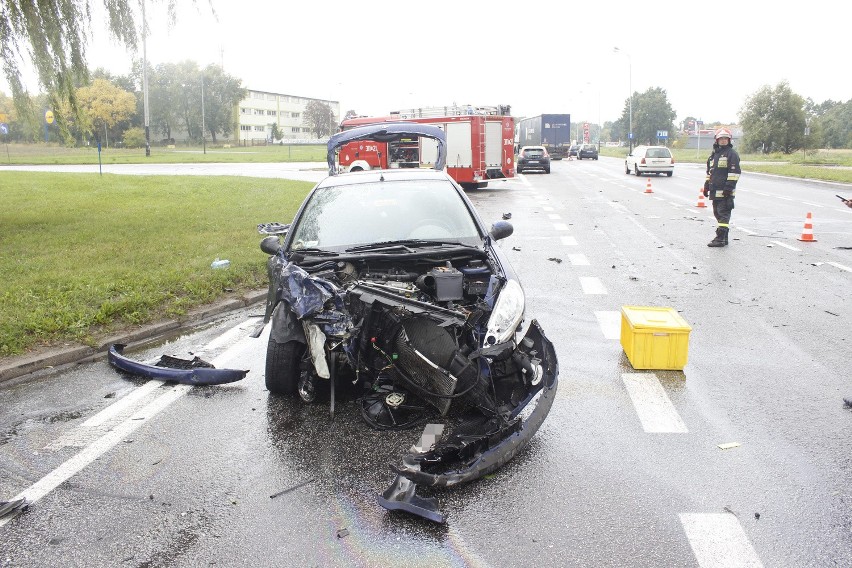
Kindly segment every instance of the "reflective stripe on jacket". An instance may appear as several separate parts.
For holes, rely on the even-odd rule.
[[[731,196],[735,196],[736,186],[741,173],[739,154],[734,150],[732,146],[728,145],[726,146],[714,146],[714,150],[707,161],[707,167],[706,180],[710,182],[710,198],[723,197],[722,190],[729,190]]]

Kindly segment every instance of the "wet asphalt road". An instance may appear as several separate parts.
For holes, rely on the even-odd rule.
[[[527,315],[538,319],[556,347],[560,363],[560,389],[552,411],[527,451],[490,478],[436,494],[449,521],[443,527],[377,507],[374,497],[393,480],[386,464],[417,439],[419,432],[375,433],[362,422],[352,403],[342,403],[331,422],[326,405],[306,406],[268,396],[262,377],[266,337],[248,338],[262,307],[243,310],[191,334],[130,354],[140,360],[154,360],[163,352],[184,356],[194,353],[221,366],[252,370],[244,381],[219,387],[173,387],[121,376],[102,361],[0,388],[0,500],[31,490],[45,492],[28,512],[0,522],[0,566],[703,566],[852,566],[851,459],[852,413],[841,400],[852,395],[849,362],[852,303],[852,211],[840,208],[834,195],[850,188],[743,174],[728,249],[706,248],[716,226],[709,209],[695,207],[703,173],[699,167],[680,163],[673,178],[651,176],[652,193],[645,193],[647,179],[624,175],[620,160],[554,162],[551,175],[530,173],[469,194],[486,223],[510,213],[516,232],[503,243],[527,293]],[[692,327],[685,371],[634,371],[618,339],[618,312],[623,305],[675,307]],[[813,212],[815,243],[798,242],[807,211]]]

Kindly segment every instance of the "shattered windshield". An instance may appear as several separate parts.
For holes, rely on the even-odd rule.
[[[306,205],[293,231],[291,250],[313,249],[348,248],[356,245],[413,239],[457,242],[472,245],[481,245],[481,237],[473,218],[452,184],[438,180],[404,180],[333,186],[318,188]]]

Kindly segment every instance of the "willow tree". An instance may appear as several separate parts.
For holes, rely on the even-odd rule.
[[[75,94],[75,87],[89,83],[86,56],[86,47],[92,24],[93,5],[102,2],[106,16],[106,25],[111,35],[132,52],[136,51],[141,38],[141,5],[145,0],[1,0],[0,5],[0,60],[19,113],[33,114],[33,110],[22,79],[22,61],[31,61],[41,86],[47,92],[60,129],[67,134],[69,118],[80,119],[80,107]],[[173,19],[176,0],[162,0],[168,7],[169,14]],[[66,116],[62,108],[67,108],[73,116]]]

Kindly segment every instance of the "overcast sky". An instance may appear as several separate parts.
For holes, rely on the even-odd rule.
[[[227,73],[241,78],[246,88],[340,101],[342,113],[352,109],[362,115],[381,115],[407,108],[453,104],[509,105],[517,117],[548,113],[571,113],[573,122],[617,120],[631,89],[641,92],[656,86],[665,90],[679,120],[693,115],[709,122],[735,123],[745,99],[763,86],[788,81],[793,91],[816,102],[852,100],[852,77],[849,71],[850,27],[845,4],[824,0],[789,2],[741,0],[737,2],[574,0],[505,3],[497,0],[355,1],[211,0],[218,19],[213,16],[206,0],[179,0],[178,21],[170,28],[162,0],[146,0],[149,28],[147,55],[150,65],[187,59],[222,65]],[[97,12],[88,57],[91,68],[102,66],[117,74],[129,73],[132,55],[109,41]]]

